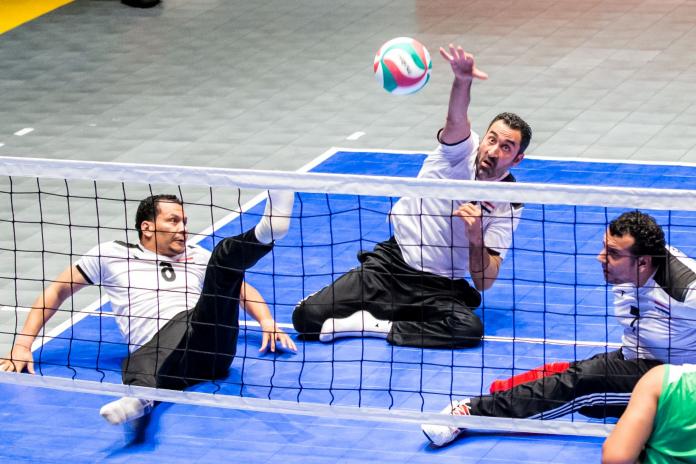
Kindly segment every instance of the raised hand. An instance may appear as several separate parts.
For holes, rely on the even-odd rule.
[[[467,230],[467,234],[471,245],[478,246],[483,246],[482,210],[478,205],[471,203],[465,203],[453,212],[454,215],[460,217],[463,221]]]
[[[484,80],[488,78],[488,74],[482,71],[476,67],[474,57],[472,54],[468,53],[460,46],[456,46],[453,44],[449,44],[449,52],[442,47],[439,50],[442,57],[449,62],[456,78],[461,79],[472,80],[475,78]]]

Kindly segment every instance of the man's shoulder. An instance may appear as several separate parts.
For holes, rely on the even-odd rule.
[[[696,267],[696,261],[686,255],[675,247],[668,246],[665,262],[657,269],[654,280],[668,296],[675,300],[683,303],[688,299],[696,302]]]
[[[119,240],[115,240],[111,241],[107,241],[99,243],[83,254],[83,257],[90,258],[104,258],[127,259],[142,249],[138,244],[134,244]]]

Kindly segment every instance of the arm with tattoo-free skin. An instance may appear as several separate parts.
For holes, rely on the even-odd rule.
[[[34,302],[22,329],[15,339],[12,349],[8,357],[0,359],[0,371],[11,372],[21,372],[25,370],[34,375],[34,362],[31,347],[36,337],[66,299],[89,284],[83,276],[75,266],[69,266],[40,294]]]

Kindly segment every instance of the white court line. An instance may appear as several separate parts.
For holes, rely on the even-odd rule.
[[[618,349],[623,345],[619,343],[596,341],[572,340],[535,338],[531,337],[515,337],[493,336],[484,336],[483,341],[491,342],[514,343],[541,344],[568,346],[601,347],[606,347]],[[111,312],[99,312],[91,311],[83,316],[81,319],[87,316],[94,316],[111,318],[116,316]],[[244,319],[239,321],[240,327],[261,327],[257,321]],[[294,330],[292,323],[275,323],[279,328],[284,329]],[[6,307],[8,310],[13,308]]]
[[[29,307],[22,307],[0,306],[0,311],[18,313],[26,313],[30,311],[32,309]]]
[[[346,140],[348,140],[352,141],[357,140],[366,134],[366,133],[362,131],[359,131],[355,132],[346,137]]]
[[[14,133],[14,135],[19,136],[23,136],[30,133],[34,131],[34,128],[24,128]]]

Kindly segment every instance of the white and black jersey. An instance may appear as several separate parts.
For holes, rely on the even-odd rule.
[[[415,198],[403,197],[394,206],[390,215],[394,230],[394,234],[407,264],[420,271],[429,272],[452,279],[468,277],[469,242],[463,220],[452,213],[471,199],[449,200],[430,198]],[[441,143],[434,152],[427,157],[419,173],[418,178],[452,179],[457,180],[475,180],[477,151],[479,143],[479,135],[472,131],[468,139],[453,145]],[[484,238],[485,247],[492,253],[504,258],[512,242],[512,235],[518,224],[522,211],[522,204],[482,202]],[[514,177],[510,174],[500,181],[515,182]]]
[[[197,246],[187,246],[185,252],[175,257],[162,256],[145,249],[140,245],[134,245],[119,241],[100,243],[77,261],[76,267],[90,284],[99,285],[109,297],[118,326],[128,344],[130,352],[134,351],[147,342],[175,315],[193,307],[199,299],[208,263],[211,255],[208,251]]]
[[[675,248],[668,246],[668,256],[664,265],[660,265],[653,276],[641,287],[637,289],[633,284],[616,285],[613,289],[616,315],[624,328],[622,340],[624,356],[628,359],[636,358],[653,359],[666,363],[679,364],[696,362],[696,262]]]

